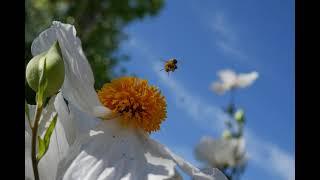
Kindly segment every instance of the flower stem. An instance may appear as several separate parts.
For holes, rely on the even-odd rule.
[[[38,166],[37,168],[38,162],[36,156],[36,145],[38,126],[41,114],[41,113],[43,109],[42,105],[37,104],[36,109],[35,115],[34,124],[32,128],[32,149],[31,154],[33,170],[34,174],[35,180],[39,180],[39,179]]]

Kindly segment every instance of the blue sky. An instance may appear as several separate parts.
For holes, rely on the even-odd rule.
[[[284,0],[263,0],[257,1],[251,0],[233,1],[211,0],[191,1],[193,0],[179,1],[168,0],[164,8],[156,18],[148,18],[130,25],[126,30],[130,38],[121,45],[122,52],[129,54],[132,59],[128,62],[123,63],[129,73],[135,73],[138,77],[147,79],[152,84],[158,86],[166,97],[168,105],[168,117],[162,126],[160,131],[152,135],[155,139],[168,146],[175,152],[196,165],[202,165],[193,157],[193,149],[202,136],[209,135],[215,137],[219,137],[224,127],[222,121],[224,116],[220,108],[228,103],[229,95],[219,96],[209,90],[210,84],[217,79],[216,72],[222,69],[230,68],[243,73],[254,71],[259,71],[259,79],[249,88],[239,90],[236,95],[236,103],[246,110],[247,119],[246,134],[248,151],[250,158],[248,167],[242,179],[254,180],[275,179],[294,179],[295,129],[294,102],[295,85],[294,78],[294,1]],[[179,69],[169,76],[162,71],[162,60],[176,57],[179,61]]]

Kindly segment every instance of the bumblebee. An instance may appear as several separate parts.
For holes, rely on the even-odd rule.
[[[163,69],[160,71],[165,70],[168,74],[169,72],[173,72],[178,68],[177,65],[178,61],[174,58],[170,59],[166,61],[165,60],[164,69]]]

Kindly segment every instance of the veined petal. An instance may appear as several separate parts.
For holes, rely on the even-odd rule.
[[[149,147],[148,136],[133,129],[124,128],[118,125],[116,121],[111,120],[103,122],[88,134],[85,133],[78,137],[65,160],[59,165],[58,175],[58,179],[76,179],[81,180],[97,179],[101,180],[114,179],[130,179],[134,180],[153,179],[162,179],[169,178],[174,175],[174,167],[175,165],[172,160],[164,158],[156,151],[152,148]]]
[[[76,106],[71,103],[65,101],[64,97],[60,92],[56,97],[54,104],[58,114],[59,119],[61,119],[61,123],[64,130],[65,135],[69,145],[72,145],[77,137],[81,134],[87,132],[91,129],[95,128],[97,124],[102,120],[95,118],[93,118],[88,114],[79,110]]]
[[[59,162],[64,158],[66,154],[69,149],[69,145],[65,137],[65,135],[64,130],[60,121],[59,116],[55,128],[51,136],[49,148],[45,155],[43,157],[39,162],[38,167],[39,171],[40,179],[55,180],[56,178],[56,174],[58,167]]]
[[[159,150],[163,156],[166,156],[170,158],[185,172],[189,175],[195,180],[227,180],[227,178],[223,175],[222,171],[221,173],[218,169],[213,168],[213,169],[212,173],[208,174],[205,173],[201,171],[185,160],[172,152],[166,147],[163,145],[155,141],[156,140],[149,139],[150,143],[153,146]]]
[[[26,130],[25,132],[25,178],[26,180],[30,180],[34,179],[32,166],[31,155],[31,134],[29,134]]]
[[[43,32],[33,41],[31,49],[32,53],[34,56],[48,50],[53,43],[58,40],[61,50],[65,65],[65,78],[64,83],[62,87],[62,93],[66,99],[83,111],[92,114],[92,108],[96,106],[100,106],[101,104],[98,99],[96,92],[94,89],[94,79],[93,74],[87,59],[82,49],[80,39],[76,35],[76,31],[74,26],[54,21],[51,27]]]
[[[177,165],[188,174],[197,180],[204,179],[212,180],[217,179],[215,174],[211,175],[205,174],[178,156],[174,154],[164,146],[150,139],[148,135],[136,129],[123,128],[116,120],[102,121],[96,128],[90,131],[90,133],[84,133],[79,136],[71,148],[66,157],[59,165],[58,173],[57,175],[58,179],[69,180],[77,179],[78,180],[85,180],[96,179],[100,180],[117,179],[128,179],[132,180],[151,179],[170,179],[176,175],[175,166]]]

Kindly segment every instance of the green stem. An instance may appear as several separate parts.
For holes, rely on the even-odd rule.
[[[39,176],[38,167],[37,168],[38,162],[36,156],[36,146],[37,134],[39,122],[41,115],[41,113],[43,109],[42,105],[37,104],[35,115],[34,124],[32,128],[32,149],[31,154],[33,170],[34,174],[35,180],[39,180]]]

